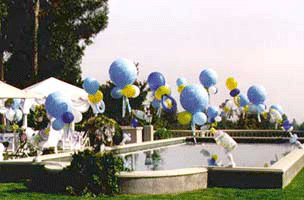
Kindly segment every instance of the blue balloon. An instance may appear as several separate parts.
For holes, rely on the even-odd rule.
[[[204,87],[208,88],[216,84],[217,82],[217,78],[218,76],[216,72],[212,69],[207,69],[203,70],[200,74],[199,79],[201,83]]]
[[[211,119],[216,117],[219,113],[219,111],[217,107],[213,106],[209,106],[207,110],[207,116]]]
[[[63,113],[68,111],[71,107],[69,104],[67,99],[59,92],[53,92],[55,93],[51,93],[47,98],[45,102],[46,110],[50,115],[56,118],[61,118],[61,117]]]
[[[95,94],[98,90],[99,88],[99,84],[97,80],[92,78],[89,78],[89,77],[85,79],[83,83],[83,87],[87,93],[91,94]]]
[[[257,106],[256,104],[257,112],[261,112],[260,113],[265,111],[265,105],[263,104],[258,104]]]
[[[46,110],[50,115],[54,117],[54,113],[56,113],[57,102],[58,100],[62,95],[60,92],[56,92],[49,94],[47,98],[46,99],[45,104]]]
[[[62,116],[62,120],[64,123],[68,123],[68,124],[72,122],[74,120],[74,116],[73,113],[68,111],[68,112],[63,113]]]
[[[134,128],[136,128],[138,125],[138,120],[136,118],[132,118],[131,122],[131,126]]]
[[[207,121],[207,117],[205,113],[201,112],[197,112],[193,114],[193,123],[194,123],[198,125],[204,125]]]
[[[234,89],[230,91],[230,96],[234,97],[240,94],[240,90],[237,88]]]
[[[63,121],[60,119],[55,119],[52,124],[52,128],[55,130],[61,130],[64,126],[65,125]]]
[[[137,69],[133,62],[127,59],[123,58],[118,58],[112,63],[109,70],[110,78],[115,85],[121,88],[128,84],[131,84],[136,80],[137,76]]]
[[[179,86],[183,84],[185,84],[186,86],[187,82],[186,79],[182,77],[183,78],[178,78],[176,82],[177,84],[177,86]]]
[[[292,127],[292,124],[290,124],[288,119],[286,119],[283,123],[283,127],[285,131],[290,130],[288,129]]]
[[[180,101],[183,108],[189,112],[193,113],[200,112],[204,110],[205,110],[208,105],[209,97],[208,99],[208,94],[205,88],[200,85],[199,85],[193,84],[195,85],[189,85],[184,88],[180,96]]]
[[[70,107],[69,107],[68,103],[61,99],[57,99],[57,101],[55,103],[53,108],[52,109],[52,113],[50,113],[53,117],[57,118],[61,118],[62,114],[68,111]]]
[[[258,111],[257,105],[251,104],[249,104],[249,112],[252,113],[257,113]]]
[[[55,92],[50,94],[49,94],[46,99],[45,102],[46,111],[49,113],[51,113],[53,107],[57,98],[62,95],[61,94],[60,92]]]
[[[272,104],[270,108],[270,109],[274,109],[277,110],[282,116],[284,113],[284,112],[281,106],[277,104]]]
[[[156,91],[160,86],[164,86],[166,83],[165,78],[161,73],[157,72],[153,72],[149,74],[148,79],[147,81],[149,86],[152,89],[150,90]]]
[[[266,98],[266,91],[264,87],[258,85],[254,85],[252,86],[248,89],[247,94],[248,98],[250,101],[251,102],[256,105],[261,104],[263,104]]]
[[[240,99],[240,106],[243,107],[249,104],[249,100],[246,95],[242,94],[239,95]]]
[[[117,87],[114,87],[111,91],[111,95],[113,98],[118,99],[122,97],[124,95],[121,93],[122,89]]]
[[[155,99],[154,99],[151,104],[152,104],[152,107],[156,109],[158,109],[160,107],[161,103],[161,102]]]

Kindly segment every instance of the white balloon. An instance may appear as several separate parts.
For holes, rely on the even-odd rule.
[[[35,102],[31,105],[31,108],[29,108],[33,111],[35,111],[37,105],[38,107],[39,104]]]
[[[136,86],[134,87],[136,92],[135,91],[135,95],[131,98],[135,98],[139,96],[140,92],[140,90],[138,86]]]
[[[231,109],[233,108],[233,103],[234,105],[233,101],[229,100],[228,100],[225,105],[227,107]]]
[[[282,119],[282,115],[279,113],[280,112],[274,109],[271,109],[269,113],[270,115],[270,122],[273,123],[278,122],[276,121],[281,121]]]
[[[142,120],[145,120],[145,115],[146,115],[144,111],[138,110],[132,110],[132,113],[138,118]]]
[[[78,110],[73,110],[72,112],[74,116],[74,121],[72,122],[77,123],[78,123],[82,120],[82,116],[81,112],[77,111]]]
[[[218,90],[217,89],[215,86],[212,86],[208,88],[209,94],[216,94]]]
[[[8,109],[10,110],[7,110],[6,115],[6,117],[9,121],[13,121],[14,119],[15,113],[12,109]]]
[[[17,109],[15,114],[16,118],[16,119],[18,122],[22,119],[23,115],[22,111],[19,109]]]
[[[217,116],[213,119],[217,122],[219,122],[223,119],[222,118],[221,116]]]

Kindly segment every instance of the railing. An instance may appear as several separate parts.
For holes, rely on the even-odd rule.
[[[276,138],[285,139],[289,139],[290,137],[289,133],[285,131],[281,130],[222,130],[224,131],[234,138],[241,138],[239,139],[246,138],[255,138],[272,139]],[[193,134],[191,130],[169,130],[173,133],[172,134],[173,137],[177,137],[192,136]],[[214,137],[210,130],[196,130],[195,132],[195,136],[199,137],[212,138]],[[292,134],[297,134],[299,140],[300,139],[304,139],[304,131],[293,131]]]

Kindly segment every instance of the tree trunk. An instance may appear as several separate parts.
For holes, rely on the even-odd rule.
[[[2,50],[0,53],[0,77],[1,81],[4,81],[5,77],[4,76],[4,53]]]
[[[33,47],[32,60],[34,81],[37,82],[38,82],[38,36],[39,22],[39,18],[40,2],[39,0],[35,0],[34,9],[34,24],[33,41]]]

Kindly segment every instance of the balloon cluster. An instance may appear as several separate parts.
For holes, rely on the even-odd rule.
[[[180,91],[180,100],[182,107],[187,111],[185,111],[178,113],[178,120],[180,124],[184,125],[189,124],[192,122],[192,128],[194,131],[195,125],[195,124],[200,125],[204,125],[207,121],[207,117],[205,113],[202,111],[205,111],[208,105],[208,101],[209,99],[208,94],[204,87],[200,85],[193,84],[191,85],[187,85],[184,79],[178,79],[177,82],[178,87],[184,89],[179,89]]]
[[[140,92],[140,90],[137,86],[133,84],[137,77],[137,69],[133,62],[127,59],[123,58],[119,58],[115,60],[114,60],[110,66],[109,72],[111,81],[117,86],[113,88],[111,92],[111,96],[116,99],[123,97],[123,110],[122,115],[124,118],[127,109],[129,113],[131,113],[131,109],[128,98],[134,98],[138,96]]]
[[[15,119],[18,123],[22,118],[23,114],[20,108],[22,107],[20,106],[21,100],[19,99],[13,99],[13,101],[10,107],[6,109],[6,114],[5,112],[6,118],[10,121],[14,121]]]
[[[212,69],[208,68],[208,69],[203,70],[200,74],[199,78],[200,82],[204,87],[207,90],[209,99],[208,98],[209,105],[210,103],[210,94],[215,94],[217,93],[217,89],[215,86],[217,82],[218,76],[216,72]],[[219,121],[221,120],[218,115],[219,115],[219,111],[217,107],[213,106],[209,106],[207,110],[208,122],[213,122],[217,120]]]
[[[240,90],[237,88],[238,84],[238,83],[234,77],[228,77],[226,81],[226,86],[230,91],[230,93],[229,93],[232,98],[233,96],[234,101],[237,106],[241,106],[240,105],[238,97],[239,99]]]
[[[256,113],[258,114],[258,118],[259,122],[261,122],[260,117],[260,113],[264,112],[266,108],[265,104],[264,106],[264,102],[266,99],[266,95],[267,97],[266,91],[264,87],[259,85],[253,85],[248,89],[247,94],[248,98],[251,103],[250,105],[249,103],[249,111],[252,113]]]
[[[88,97],[89,103],[90,103],[94,113],[96,114],[101,113],[103,113],[105,110],[105,105],[103,99],[103,94],[99,89],[99,82],[95,79],[89,77],[85,79],[82,86],[83,86],[84,90],[88,93]]]
[[[277,127],[277,124],[280,124],[282,121],[282,115],[284,114],[283,110],[281,106],[277,104],[273,104],[273,106],[272,104],[269,110],[270,120],[269,118],[270,122],[271,123],[275,123]]]
[[[152,106],[153,108],[158,109],[158,115],[160,115],[161,108],[162,109],[163,109],[167,112],[172,112],[177,109],[177,105],[175,100],[170,96],[171,94],[171,90],[166,84],[165,78],[161,73],[157,72],[153,72],[149,74],[148,79],[147,81],[150,88],[153,92],[153,94],[154,98],[152,102]]]
[[[62,94],[60,92],[56,92],[49,94],[48,97],[47,96],[45,103],[46,110],[49,115],[55,119],[52,123],[52,128],[55,130],[61,130],[64,126],[65,124],[69,124],[73,122],[74,120],[74,116],[71,104],[67,98]]]
[[[213,69],[208,69],[210,68],[203,70],[200,74],[199,78],[200,82],[205,88],[207,90],[208,94],[213,93],[217,93],[217,87],[216,89],[215,85],[217,82],[218,75],[217,74]]]

